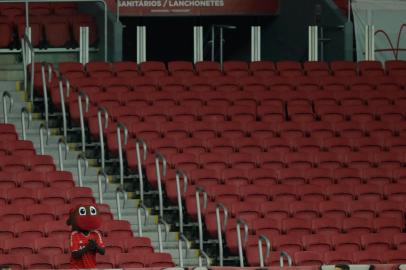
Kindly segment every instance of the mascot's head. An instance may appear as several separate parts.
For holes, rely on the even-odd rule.
[[[73,230],[84,231],[88,231],[95,230],[99,228],[101,224],[101,218],[98,214],[98,211],[95,205],[80,205],[71,209],[69,215],[67,222],[68,225],[71,225]]]

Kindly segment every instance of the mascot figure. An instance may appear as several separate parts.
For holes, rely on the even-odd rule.
[[[69,217],[67,221],[68,225],[72,226],[72,232],[70,237],[71,267],[75,269],[92,268],[96,268],[96,252],[104,256],[105,250],[105,246],[102,240],[101,234],[97,230],[101,224],[101,218],[95,205],[80,205],[70,211]]]

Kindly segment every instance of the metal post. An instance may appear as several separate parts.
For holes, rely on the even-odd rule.
[[[12,97],[8,91],[4,91],[2,95],[3,111],[4,123],[8,123],[8,115],[9,111],[10,113],[12,112],[13,104],[14,102]],[[9,105],[7,110],[7,100]]]
[[[125,204],[127,200],[127,194],[121,186],[118,186],[116,190],[116,199],[117,211],[118,219],[121,220],[122,218],[121,210],[120,197],[120,192],[123,196],[123,204],[122,208],[124,209],[125,208]]]
[[[106,173],[102,169],[98,172],[97,176],[98,184],[99,202],[101,205],[103,202],[103,193],[107,191],[108,181],[108,177]],[[105,187],[103,191],[102,187],[102,178],[104,178]]]
[[[116,1],[116,21],[119,22],[120,12],[120,1]]]
[[[245,244],[248,239],[248,225],[244,220],[238,219],[237,220],[236,228],[237,230],[237,238],[239,255],[240,267],[244,267],[244,261],[243,248],[243,244],[241,238],[241,233],[240,228],[242,224],[244,227],[244,242]]]
[[[374,42],[375,38],[375,29],[374,25],[366,25],[365,28],[365,60],[370,61],[376,60],[375,59],[375,46]]]
[[[146,61],[146,26],[137,26],[137,63],[139,64]]]
[[[199,187],[197,187],[195,192],[196,206],[198,222],[199,236],[199,249],[201,253],[203,250],[203,233],[202,214],[200,202],[200,193],[204,194],[203,195],[203,208],[204,210],[207,206],[207,194],[203,188]]]
[[[215,28],[213,25],[211,28],[211,61],[215,61]]]
[[[85,100],[85,112],[87,113],[89,109],[89,98],[87,94],[82,91],[79,91],[78,100],[78,105],[80,120],[81,136],[82,144],[81,149],[82,147],[82,152],[85,153],[86,151],[86,139],[84,119],[84,115],[82,102],[82,98],[86,99]]]
[[[136,152],[137,164],[139,180],[139,188],[141,204],[143,204],[144,200],[144,185],[143,180],[144,180],[142,167],[143,161],[145,161],[147,158],[147,146],[145,142],[142,139],[138,138],[137,138],[135,142],[136,146]],[[143,154],[141,158],[141,152],[140,145],[142,145],[143,149]]]
[[[77,168],[79,184],[80,187],[83,187],[82,169],[81,162],[84,166],[83,171],[83,176],[85,176],[87,171],[88,165],[88,161],[83,153],[80,153],[77,157]]]
[[[24,91],[27,91],[28,80],[27,69],[27,58],[26,45],[23,37],[21,40],[21,48],[22,56],[23,68],[24,86]]]
[[[28,120],[27,124],[28,129],[29,128],[32,121],[32,115],[25,106],[21,110],[21,116],[22,134],[23,140],[26,140],[27,136],[26,135],[26,120],[25,122],[26,116]]]
[[[203,61],[203,27],[201,26],[194,26],[194,63],[196,63],[200,61]]]
[[[178,242],[179,260],[179,265],[180,267],[184,267],[183,254],[183,244],[181,243],[185,243],[185,257],[187,257],[188,244],[188,240],[186,238],[182,233],[181,235],[180,233]]]
[[[127,144],[128,140],[128,131],[127,127],[123,124],[118,122],[116,132],[117,130],[117,141],[119,158],[120,174],[120,185],[124,191],[124,170],[123,149],[126,144]],[[121,138],[121,129],[123,130],[124,134],[124,146],[123,146]]]
[[[318,48],[319,44],[318,35],[318,26],[309,26],[308,29],[308,60],[311,61],[318,61]]]
[[[288,266],[292,266],[292,259],[290,255],[286,252],[285,251],[281,251],[280,256],[280,267],[284,267],[284,259],[285,257],[288,261]]]
[[[162,230],[162,226],[164,226],[165,230],[165,240],[166,242],[169,231],[169,225],[162,219],[164,218],[159,217],[158,222],[158,229],[157,227],[158,232],[159,250],[161,252],[163,252],[163,247]]]
[[[177,200],[179,212],[179,230],[180,234],[183,234],[183,209],[182,198],[182,194],[186,193],[187,187],[187,177],[185,173],[182,170],[178,169],[177,168],[176,175],[176,184],[177,196]],[[180,180],[181,176],[183,179],[183,189],[181,190],[180,184]]]
[[[251,26],[251,60],[252,62],[261,60],[261,26]]]
[[[216,221],[219,246],[219,262],[220,266],[223,266],[224,255],[223,254],[223,244],[222,231],[226,229],[228,218],[228,211],[226,207],[223,204],[219,203],[218,203],[216,207]],[[223,210],[224,215],[224,219],[223,223],[221,222],[220,215],[220,210]]]
[[[147,225],[148,217],[148,211],[146,207],[141,203],[138,206],[137,210],[138,226],[138,234],[141,238],[143,235],[142,225],[141,214],[141,210],[145,211],[144,212],[144,224]]]
[[[47,128],[45,126],[42,122],[39,129],[40,141],[40,151],[41,155],[43,155],[45,154],[44,139],[44,129],[46,132],[46,139],[45,143],[48,144],[48,142],[50,134],[50,130]]]
[[[29,27],[30,23],[29,25],[29,1],[27,0],[25,0],[25,23],[26,27]]]
[[[44,103],[45,113],[45,124],[46,128],[49,128],[49,118],[48,97],[47,86],[47,82],[45,72],[45,65],[47,65],[47,64],[43,62],[41,65],[41,75],[43,90]],[[32,67],[36,64],[32,62],[31,67]]]
[[[80,27],[80,38],[79,57],[79,61],[84,65],[88,63],[89,61],[89,27]]]
[[[347,22],[350,22],[351,20],[351,7],[352,9],[351,4],[351,0],[348,0],[348,4],[347,17]]]
[[[98,109],[97,115],[98,119],[99,137],[100,142],[101,160],[101,167],[104,172],[105,170],[105,155],[104,136],[104,129],[107,129],[108,127],[109,119],[109,115],[107,111],[104,107],[99,106]],[[103,126],[102,119],[102,114],[104,114],[104,124]]]
[[[60,138],[58,141],[58,145],[59,163],[60,171],[63,171],[64,169],[63,162],[64,158],[66,161],[69,150],[69,147],[64,138]],[[65,156],[63,159],[62,150],[62,145],[64,145],[65,151]]]
[[[271,244],[270,246],[270,241],[266,236],[262,235],[260,235],[258,239],[258,249],[259,255],[260,267],[265,267],[265,262],[263,253],[262,248],[262,242],[265,241],[266,245],[266,253],[265,258],[268,258],[270,254]]]
[[[224,47],[223,30],[224,30],[223,27],[220,27],[220,61],[221,71],[223,71],[224,60],[223,49],[224,51]]]
[[[59,77],[59,92],[61,104],[62,117],[63,125],[63,136],[65,140],[66,142],[67,140],[67,119],[65,102],[65,98],[63,88],[63,78],[61,77]],[[69,84],[67,80],[66,79],[66,84],[67,92],[69,92]]]
[[[155,152],[155,156],[154,154],[155,159],[155,163],[157,182],[158,186],[159,202],[159,215],[162,219],[163,217],[163,200],[162,181],[161,176],[164,177],[166,176],[167,168],[167,162],[164,156],[159,153],[160,152]],[[162,176],[161,173],[160,166],[160,162],[162,162]]]

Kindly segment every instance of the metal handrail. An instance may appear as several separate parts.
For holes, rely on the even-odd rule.
[[[123,129],[124,133],[124,145],[126,145],[128,141],[128,131],[127,127],[123,124],[122,123],[118,123],[117,126],[117,141],[119,158],[120,174],[120,184],[123,189],[124,189],[124,169],[123,150],[123,146],[121,138],[121,129]]]
[[[149,217],[148,211],[146,207],[143,203],[140,203],[138,206],[137,210],[138,226],[138,233],[140,237],[143,236],[142,224],[141,219],[141,210],[145,211],[144,212],[144,225],[147,225],[148,215]]]
[[[162,183],[160,166],[160,162],[162,162],[162,176],[166,176],[167,166],[167,162],[164,156],[158,152],[156,151],[154,155],[155,159],[155,163],[157,182],[158,187],[159,203],[159,215],[162,219],[163,215],[163,198]]]
[[[147,153],[148,153],[147,149],[147,145],[144,140],[143,140],[140,138],[136,138],[135,142],[136,146],[136,151],[137,165],[139,180],[139,186],[140,198],[141,202],[144,202],[144,191],[143,174],[142,165],[143,161],[146,161],[147,157]],[[141,153],[140,144],[142,145],[143,149],[143,154],[141,158]]]
[[[270,254],[271,246],[270,240],[264,235],[260,235],[258,239],[258,251],[259,255],[260,267],[265,267],[265,262],[266,258],[268,258]],[[266,255],[264,260],[264,257],[262,247],[262,242],[265,241],[266,245]]]
[[[69,150],[69,147],[64,138],[63,137],[58,140],[58,145],[59,163],[60,171],[63,171],[64,169],[63,160],[65,159],[66,161]],[[63,159],[62,152],[62,145],[64,145],[65,151],[65,156]]]
[[[128,198],[127,199],[127,194],[123,188],[121,187],[123,186],[118,186],[116,190],[116,199],[117,211],[118,219],[121,220],[122,218],[121,208],[120,203],[120,192],[123,196],[123,204],[122,208],[124,209],[125,208],[125,204]]]
[[[100,143],[101,159],[101,167],[104,172],[105,169],[105,154],[104,135],[104,129],[107,129],[108,127],[109,119],[109,115],[107,110],[103,107],[99,106],[98,109],[97,116],[98,120],[99,136]],[[103,126],[102,119],[102,112],[104,115],[104,124]]]
[[[200,250],[200,255],[199,253],[198,261],[199,267],[202,267],[203,265],[203,260],[207,261],[206,262],[206,266],[209,267],[210,267],[210,259],[208,255],[202,250]]]
[[[183,213],[182,194],[184,194],[186,192],[187,188],[187,176],[182,170],[178,169],[176,171],[176,182],[177,200],[179,212],[179,231],[182,235],[183,233]],[[183,179],[183,190],[181,190],[180,184],[180,180],[181,176]]]
[[[8,123],[8,115],[9,111],[11,114],[14,102],[14,101],[11,95],[8,91],[4,91],[2,95],[3,112],[4,118],[4,123]],[[7,101],[8,99],[9,107],[7,111],[7,108]]]
[[[239,255],[240,267],[244,267],[244,261],[243,248],[243,244],[241,238],[241,233],[240,229],[242,224],[244,227],[244,243],[246,243],[248,239],[248,224],[243,220],[238,218],[237,221],[236,227],[237,229],[237,235],[238,249]]]
[[[163,252],[163,248],[162,231],[161,226],[163,225],[165,229],[165,240],[166,242],[169,231],[169,225],[163,218],[159,217],[158,218],[158,226],[157,228],[158,232],[159,250],[161,252]]]
[[[47,128],[45,126],[42,122],[39,129],[40,141],[40,151],[41,155],[43,155],[45,154],[44,137],[43,132],[44,134],[44,130],[46,130],[46,135],[47,135],[45,144],[48,144],[48,142],[50,134],[50,130]]]
[[[59,91],[61,106],[62,115],[63,127],[63,135],[65,140],[67,140],[67,118],[66,111],[65,100],[63,85],[64,78],[61,75],[59,78]],[[69,81],[65,79],[67,95],[68,97],[69,87]]]
[[[103,169],[99,170],[99,171],[97,175],[98,185],[99,199],[99,203],[102,204],[103,202],[103,193],[107,191],[108,181],[108,177],[104,170]],[[102,187],[102,178],[104,178],[105,187],[103,191]]]
[[[28,127],[29,129],[32,121],[32,115],[25,106],[21,110],[21,116],[22,134],[23,140],[26,140],[27,136],[26,135],[26,128]],[[27,127],[26,125],[26,120],[25,122],[26,116],[28,120],[27,122]]]
[[[185,257],[187,257],[189,245],[189,243],[187,239],[183,233],[180,233],[179,236],[178,244],[179,258],[179,265],[180,267],[184,267],[183,254],[183,244],[181,243],[185,243]]]
[[[88,168],[88,161],[84,154],[82,153],[80,153],[77,157],[77,168],[79,184],[80,187],[83,187],[82,169],[81,163],[83,163],[84,166],[83,171],[83,176],[85,176]]]
[[[48,129],[49,127],[49,107],[48,98],[47,83],[48,81],[46,80],[45,69],[45,65],[49,66],[48,67],[49,70],[51,66],[46,63],[44,61],[41,65],[41,75],[43,91],[44,104],[45,116],[45,124]],[[33,63],[32,66],[36,64],[34,63]],[[52,77],[52,74],[51,75]]]
[[[80,120],[81,138],[82,144],[81,149],[82,147],[82,152],[85,153],[86,151],[86,137],[85,130],[84,115],[82,103],[82,98],[86,99],[85,100],[85,112],[88,112],[89,108],[89,99],[88,95],[84,92],[83,91],[79,91],[78,100],[78,105]]]
[[[216,207],[216,221],[218,238],[219,252],[219,265],[222,266],[223,266],[224,255],[223,254],[223,242],[222,231],[226,229],[228,218],[228,211],[226,207],[221,203],[218,203]],[[220,210],[223,210],[224,216],[223,223],[221,223],[220,216]]]
[[[53,0],[51,1],[56,3],[61,2],[99,2],[103,5],[104,13],[104,43],[104,61],[108,61],[108,6],[105,0]],[[26,0],[0,0],[0,3],[25,3],[28,1]],[[37,3],[46,3],[51,2],[48,0],[29,0],[30,3],[34,2]],[[26,10],[26,17],[28,17],[28,10]]]
[[[24,68],[24,85],[25,91],[29,91],[29,93],[30,101],[33,101],[34,84],[35,68],[35,58],[34,47],[33,47],[29,37],[28,38],[27,33],[23,33],[25,34],[21,40],[22,52]],[[28,79],[27,68],[28,64],[31,64],[31,80],[29,90],[28,87]],[[30,54],[30,60],[26,59],[28,58],[28,54]]]
[[[290,255],[285,251],[281,251],[280,254],[280,267],[284,267],[284,257],[287,258],[288,262],[288,266],[292,266],[292,259]]]
[[[203,233],[202,214],[200,202],[200,193],[204,194],[203,195],[203,209],[206,209],[207,205],[207,195],[206,191],[202,188],[200,187],[196,187],[195,197],[196,201],[197,216],[198,220],[199,238],[199,248],[201,253],[203,250]]]

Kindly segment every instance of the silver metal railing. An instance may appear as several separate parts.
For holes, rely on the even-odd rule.
[[[89,164],[88,166],[88,161],[87,159],[83,153],[79,153],[77,157],[77,167],[79,186],[82,187],[83,187],[83,177],[86,175],[87,171]],[[83,174],[82,176],[82,172],[83,170]]]
[[[163,197],[162,184],[162,180],[161,176],[165,178],[167,171],[167,162],[164,156],[158,152],[156,151],[154,155],[155,159],[156,174],[157,180],[158,189],[159,201],[159,215],[162,219],[163,217]],[[162,176],[160,167],[161,168],[160,164],[162,161]]]
[[[239,255],[240,267],[244,267],[244,263],[243,244],[243,240],[245,245],[248,239],[248,225],[245,221],[241,219],[237,219],[236,230],[237,228],[237,237],[238,249]],[[242,241],[241,236],[241,225],[245,226],[244,227],[244,238]]]
[[[184,267],[184,263],[183,252],[183,242],[185,246],[185,257],[189,256],[188,255],[189,242],[188,241],[184,234],[180,234],[179,237],[178,243],[179,257],[179,265],[180,267]]]
[[[3,115],[4,123],[8,123],[8,115],[9,111],[11,114],[13,106],[14,102],[12,97],[8,91],[4,91],[2,95],[3,113]],[[8,109],[7,106],[7,101],[8,103]]]
[[[98,2],[102,4],[103,5],[104,13],[104,61],[108,61],[108,8],[107,4],[105,0],[52,0],[53,3],[64,2],[78,2],[82,3],[87,2]],[[29,14],[28,4],[27,0],[0,0],[0,4],[3,3],[26,3],[26,10],[25,14],[26,18],[26,23],[28,27],[29,21],[28,22]],[[29,0],[30,3],[46,3],[51,2],[48,0]]]
[[[65,99],[63,83],[65,81],[66,94],[67,98],[69,95],[69,91],[70,85],[68,80],[66,80],[61,76],[60,75],[58,84],[59,86],[59,91],[61,106],[62,115],[63,127],[63,136],[66,141],[67,139],[67,116],[66,112]]]
[[[265,267],[265,259],[269,257],[271,248],[270,240],[265,236],[264,235],[260,235],[258,239],[258,249],[259,257],[260,267]],[[266,245],[266,249],[265,258],[264,257],[262,246],[262,244],[264,241]]]
[[[51,65],[44,62],[41,65],[41,76],[43,91],[44,104],[45,116],[45,125],[48,129],[49,127],[49,111],[48,94],[47,85],[51,82],[52,78],[52,69]],[[46,72],[45,70],[47,66],[48,78],[46,78]],[[32,63],[32,68],[35,64],[36,63]]]
[[[120,185],[123,189],[124,191],[124,170],[123,149],[126,144],[127,144],[128,140],[128,131],[127,127],[123,124],[122,123],[118,123],[117,126],[117,141],[119,158],[120,176]],[[121,134],[121,130],[123,130],[124,134],[124,141],[122,144]]]
[[[105,170],[105,154],[104,135],[104,130],[108,128],[109,120],[109,115],[107,111],[104,107],[99,106],[98,109],[97,115],[98,119],[99,137],[100,142],[101,160],[101,168],[104,172]],[[102,121],[102,113],[104,116],[104,124]]]
[[[198,259],[198,263],[199,267],[202,267],[203,265],[203,261],[206,261],[206,266],[209,267],[210,267],[210,259],[208,255],[202,250],[201,249]]]
[[[69,150],[69,147],[64,138],[63,137],[58,140],[58,145],[59,163],[59,167],[60,171],[63,171],[64,169],[64,161],[65,159],[66,161]],[[63,147],[61,146],[65,146],[64,147],[65,154],[63,158],[62,150],[63,152]]]
[[[98,184],[99,202],[101,205],[103,202],[103,193],[107,191],[108,183],[108,177],[104,170],[102,169],[98,172],[97,176]],[[102,184],[102,178],[104,178],[104,182],[105,186],[103,191]]]
[[[137,210],[138,228],[138,234],[141,238],[143,236],[142,221],[141,215],[141,211],[145,212],[144,213],[144,224],[147,225],[148,217],[149,216],[147,208],[140,202],[140,204],[138,206]]]
[[[24,87],[25,91],[29,91],[29,95],[30,101],[33,101],[34,84],[35,68],[35,56],[34,49],[30,41],[30,39],[27,35],[27,33],[26,32],[21,40],[22,54],[22,55],[24,70]],[[28,79],[27,68],[30,63],[31,65],[31,72],[30,76],[31,80],[30,82],[29,89],[28,88]],[[28,29],[30,28],[25,28]]]
[[[281,251],[280,254],[280,267],[284,267],[284,258],[286,258],[288,262],[288,266],[292,266],[292,259],[290,255],[286,252],[285,251]]]
[[[135,141],[136,149],[137,167],[138,171],[139,183],[139,188],[141,204],[143,204],[144,200],[144,185],[143,181],[144,179],[143,175],[142,166],[143,162],[147,159],[147,152],[148,154],[147,148],[147,144],[142,139],[138,138],[137,137]],[[143,153],[141,157],[141,144],[142,146]]]
[[[86,114],[87,113],[89,109],[89,99],[88,95],[84,92],[83,91],[79,91],[78,100],[78,105],[80,120],[81,138],[82,146],[81,144],[82,152],[85,153],[86,151],[86,140],[85,127],[84,110]],[[82,99],[84,98],[85,100],[85,108],[83,109]]]
[[[43,123],[40,126],[39,130],[40,140],[40,151],[41,155],[44,155],[45,153],[45,144],[48,144],[48,142],[50,134],[50,130],[48,128],[47,129]],[[44,141],[44,130],[46,133],[46,140],[44,144]]]
[[[200,252],[204,252],[203,247],[203,232],[202,213],[200,199],[200,194],[204,195],[203,196],[203,209],[206,209],[207,205],[207,195],[206,191],[202,188],[200,187],[196,187],[195,195],[196,203],[197,216],[198,220],[199,240],[199,248]]]
[[[169,233],[170,227],[169,229],[169,224],[165,222],[165,220],[163,218],[159,217],[158,221],[158,225],[157,229],[158,233],[159,251],[162,252],[163,252],[163,247],[162,230],[162,226],[164,226],[165,230],[165,242],[167,239],[167,237]]]
[[[218,238],[219,254],[219,266],[223,266],[224,255],[223,254],[223,242],[222,231],[226,229],[228,218],[228,211],[226,207],[222,204],[218,203],[216,207],[216,222]],[[223,222],[221,222],[220,211],[221,210],[223,210]]]
[[[189,247],[188,245],[188,241],[184,234],[183,225],[183,215],[182,194],[186,193],[187,187],[187,176],[182,170],[178,169],[176,171],[176,180],[177,200],[179,212],[179,234],[180,234],[178,242],[179,256],[179,264],[182,268],[183,266],[183,244],[181,243],[185,243],[185,257],[187,257],[187,252]],[[184,179],[183,180],[183,188],[181,191],[180,182],[180,178]]]
[[[118,186],[116,190],[116,201],[117,211],[118,219],[121,220],[122,218],[121,208],[123,208],[124,210],[126,202],[128,198],[127,197],[127,191],[126,193],[122,186]],[[121,207],[120,200],[120,194],[122,194],[123,198],[123,203],[122,207]]]
[[[30,125],[32,121],[32,115],[25,106],[21,110],[21,118],[22,132],[22,136],[23,140],[26,140],[27,138],[26,134],[27,128],[30,128]],[[26,124],[26,120],[27,118],[27,122]]]

